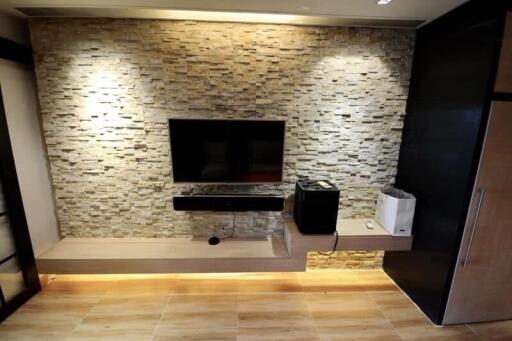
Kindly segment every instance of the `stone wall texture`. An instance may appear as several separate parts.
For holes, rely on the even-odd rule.
[[[384,251],[339,251],[332,254],[325,253],[309,252],[307,256],[307,269],[366,269],[368,270],[381,268],[384,254]]]
[[[282,119],[287,121],[284,181],[283,185],[227,188],[238,191],[282,192],[290,198],[287,206],[291,207],[294,184],[298,177],[328,178],[341,188],[340,217],[372,217],[378,188],[394,181],[407,95],[415,33],[405,30],[176,21],[115,19],[34,19],[30,23],[44,132],[55,191],[62,236],[87,237],[166,237],[188,235],[207,235],[214,229],[229,234],[235,220],[235,235],[260,236],[282,232],[283,215],[261,212],[233,214],[175,212],[172,208],[172,195],[197,189],[191,186],[172,184],[167,120],[171,117]],[[380,255],[372,253],[372,258],[379,262]],[[346,254],[337,256],[340,263]]]

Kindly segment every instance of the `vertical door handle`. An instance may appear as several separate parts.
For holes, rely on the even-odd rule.
[[[470,238],[467,248],[465,257],[461,264],[463,265],[461,266],[465,266],[467,265],[471,250],[474,238],[475,233],[478,225],[479,217],[483,200],[485,192],[485,187],[484,189],[483,187],[478,189],[479,195],[479,197],[476,209],[475,217],[473,222],[472,227]]]

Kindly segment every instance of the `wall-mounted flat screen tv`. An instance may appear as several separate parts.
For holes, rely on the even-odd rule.
[[[285,121],[257,120],[225,120],[203,119],[169,119],[169,128],[174,183],[278,183],[283,181],[283,162],[285,131]]]

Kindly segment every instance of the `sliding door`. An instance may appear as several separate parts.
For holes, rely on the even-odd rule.
[[[452,285],[444,319],[444,324],[490,321],[508,319],[512,318],[512,238],[512,102],[495,102],[492,108],[472,200]]]
[[[39,290],[40,285],[29,235],[15,167],[13,158],[3,102],[0,88],[0,322],[4,319]]]

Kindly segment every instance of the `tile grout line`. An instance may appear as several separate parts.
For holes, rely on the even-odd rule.
[[[470,331],[481,340],[484,341],[488,339],[479,333],[473,328],[471,323],[466,323],[463,325],[467,326]]]
[[[313,316],[311,307],[305,294],[303,298],[306,306],[307,312],[311,319],[313,324],[313,329],[315,333],[318,340],[320,341],[321,339],[321,334],[319,330],[319,327]],[[327,292],[322,291],[322,294],[327,295]],[[301,287],[302,289],[302,285],[300,283]]]
[[[239,312],[240,314],[240,294],[241,293],[237,292],[236,297],[236,308],[235,312],[236,316],[236,332],[235,341],[239,339],[238,338],[240,333]]]
[[[70,332],[68,336],[66,336],[66,339],[70,337],[76,330],[85,320],[89,315],[94,308],[95,307],[98,305],[101,300],[105,297],[108,290],[105,290],[102,294],[98,295],[99,297],[96,303],[94,303],[91,307],[84,315],[80,321],[81,322],[78,322]],[[74,293],[69,293],[72,294]]]
[[[399,292],[416,308],[431,325],[432,327],[437,328],[441,328],[442,326],[437,325],[431,321],[430,317],[418,306],[416,302],[414,302],[404,290],[397,284],[391,278],[383,269],[382,271],[395,285],[398,289],[398,293]]]
[[[171,301],[172,295],[173,297],[172,293],[169,293],[169,296],[160,315],[160,317],[155,328],[153,332],[153,336],[152,336],[151,340],[155,340],[157,336],[158,330],[161,324],[163,317],[163,316],[166,311],[167,306],[168,306]]]
[[[386,315],[381,307],[378,303],[374,296],[374,293],[370,292],[367,293],[372,301],[373,302],[374,302],[377,308],[381,313],[385,319],[389,324],[391,327],[393,331],[399,339],[400,340],[404,340],[400,334],[396,329],[395,325]]]

